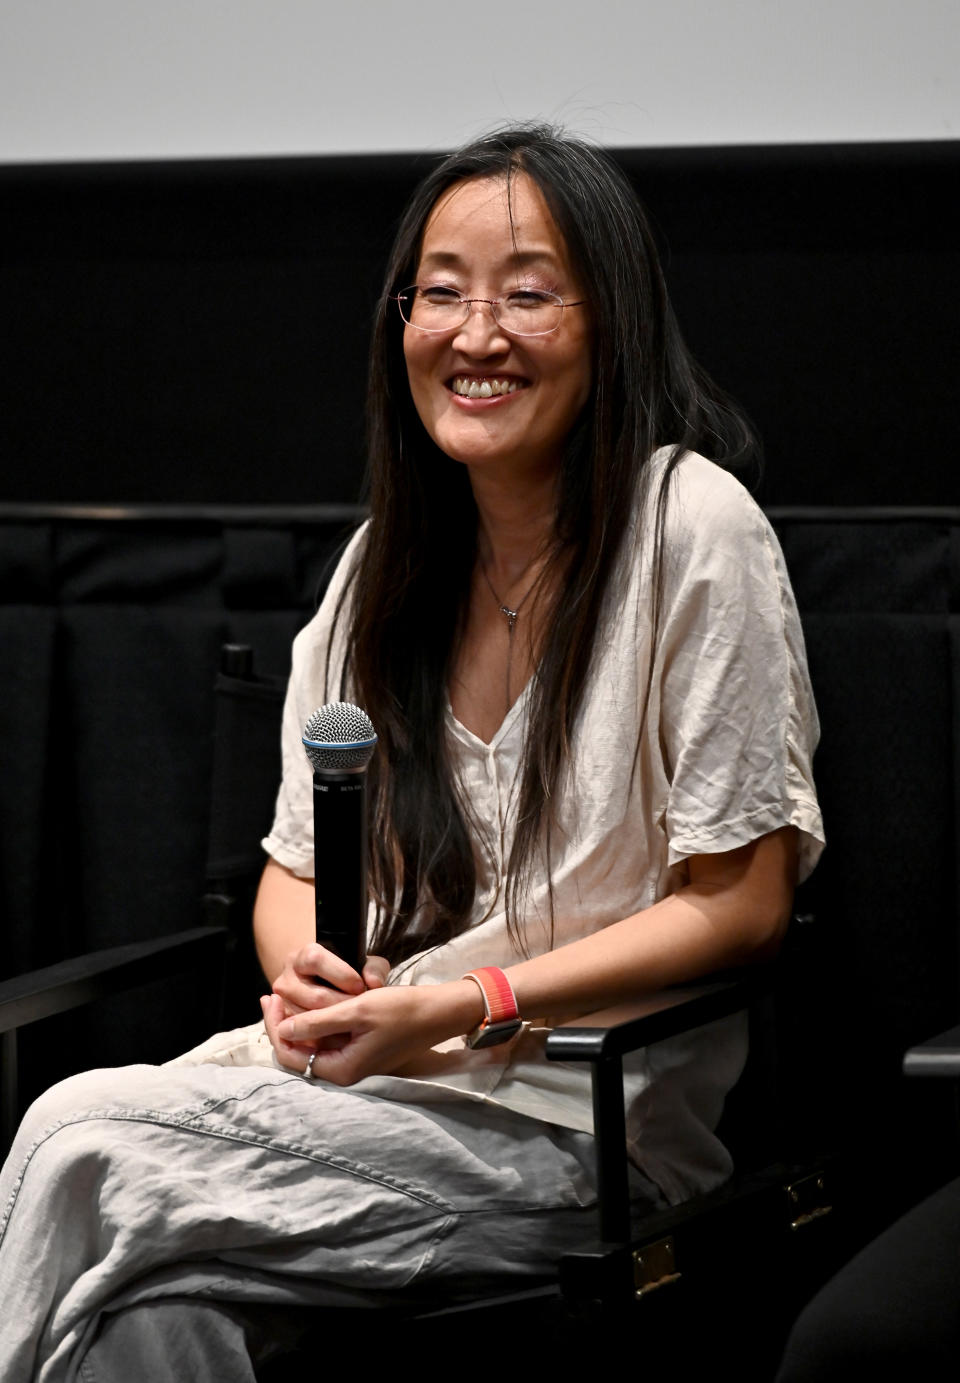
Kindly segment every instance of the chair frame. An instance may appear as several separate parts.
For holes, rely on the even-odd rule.
[[[560,1261],[557,1283],[497,1298],[414,1313],[423,1323],[460,1319],[474,1310],[528,1311],[538,1307],[566,1318],[599,1311],[623,1316],[656,1287],[680,1278],[674,1243],[683,1243],[691,1261],[709,1259],[714,1276],[718,1271],[703,1248],[704,1234],[728,1245],[734,1239],[743,1255],[776,1242],[782,1248],[799,1225],[820,1221],[827,1210],[822,1165],[798,1170],[778,1164],[736,1179],[718,1191],[646,1218],[636,1235],[631,1226],[623,1089],[623,1058],[632,1052],[749,1008],[773,994],[782,965],[779,961],[637,998],[636,1002],[575,1019],[548,1035],[547,1060],[588,1062],[591,1071],[597,1168],[598,1210],[596,1237]],[[17,1122],[16,1067],[19,1028],[161,977],[218,965],[222,975],[235,942],[235,883],[249,871],[250,853],[236,857],[212,847],[208,865],[207,920],[234,924],[198,927],[157,940],[107,949],[0,983],[0,1019],[4,1084],[1,1135],[9,1144]],[[217,688],[238,691],[246,698],[260,691],[266,704],[278,694],[275,679],[255,679],[249,649],[225,646]]]

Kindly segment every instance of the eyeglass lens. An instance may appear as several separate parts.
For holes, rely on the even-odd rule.
[[[458,293],[446,288],[412,286],[397,295],[402,317],[410,324],[423,330],[444,331],[455,329],[467,320],[473,302],[489,305],[495,319],[505,330],[518,335],[532,335],[545,334],[556,330],[562,318],[563,301],[552,294],[531,290],[518,290],[497,301],[462,299]]]

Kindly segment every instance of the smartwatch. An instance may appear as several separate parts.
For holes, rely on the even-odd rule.
[[[478,968],[467,973],[462,978],[473,980],[479,988],[483,997],[485,1016],[481,1023],[464,1037],[466,1046],[473,1049],[495,1046],[508,1041],[518,1033],[523,1025],[512,986],[503,970],[493,966]]]

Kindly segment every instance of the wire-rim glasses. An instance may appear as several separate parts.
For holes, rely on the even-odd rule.
[[[552,293],[528,288],[518,288],[497,299],[463,297],[457,290],[443,285],[412,285],[393,296],[404,322],[418,330],[438,334],[458,329],[468,320],[472,305],[479,304],[489,306],[495,321],[504,331],[517,336],[540,336],[554,333],[561,324],[564,308],[583,304],[587,300],[566,300]]]

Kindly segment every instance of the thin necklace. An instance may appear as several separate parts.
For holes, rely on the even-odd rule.
[[[500,611],[507,619],[509,633],[512,637],[519,613],[534,588],[536,581],[532,582],[514,609],[512,609],[503,602],[494,588],[485,564],[481,562],[481,569],[488,586],[497,604]]]
[[[509,607],[500,597],[494,587],[485,563],[481,560],[481,569],[489,589],[495,600],[499,610],[506,618],[508,629],[508,652],[506,670],[505,701],[505,713],[509,711],[511,706],[510,685],[510,678],[512,658],[513,636],[518,616],[523,606],[537,584],[537,579],[533,580],[515,608]]]

